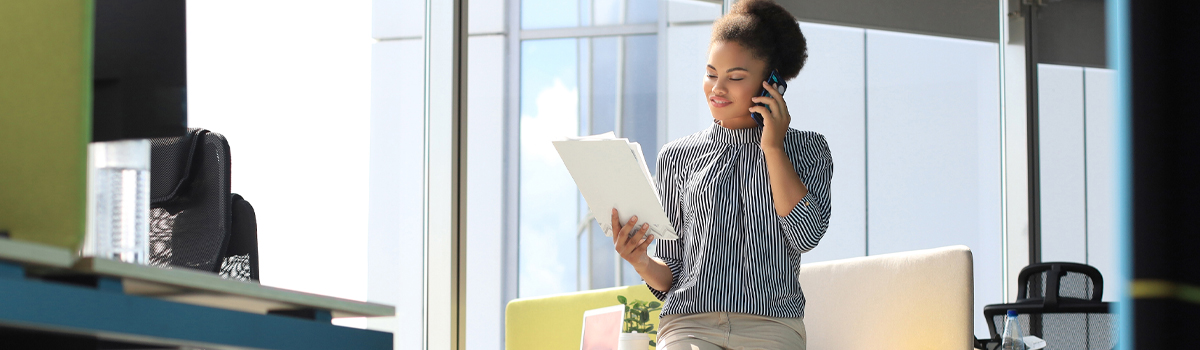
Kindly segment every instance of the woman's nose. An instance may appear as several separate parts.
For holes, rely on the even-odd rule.
[[[711,92],[715,95],[725,95],[727,91],[724,87],[722,82],[718,80],[717,82],[713,84]]]

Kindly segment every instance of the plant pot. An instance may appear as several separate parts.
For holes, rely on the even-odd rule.
[[[619,336],[618,346],[617,350],[648,350],[650,338],[649,338],[648,334],[640,333],[621,333]]]

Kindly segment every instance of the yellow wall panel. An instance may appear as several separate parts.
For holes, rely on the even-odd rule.
[[[91,0],[0,0],[0,230],[8,230],[13,238],[75,249],[82,239],[85,226],[86,176],[86,150],[91,132],[90,118],[91,102],[91,61],[93,4]]]

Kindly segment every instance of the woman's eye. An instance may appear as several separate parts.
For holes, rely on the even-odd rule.
[[[716,75],[708,74],[704,75],[708,78],[716,78]]]
[[[744,79],[745,78],[730,78],[730,80],[735,81],[740,81]]]

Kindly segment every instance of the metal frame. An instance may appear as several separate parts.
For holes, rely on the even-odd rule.
[[[665,90],[669,83],[668,66],[668,27],[672,25],[669,21],[669,7],[668,0],[660,0],[658,9],[659,13],[657,24],[657,33],[659,40],[657,40],[657,85],[660,89],[657,95],[657,136],[656,149],[660,149],[668,140],[669,135],[668,112],[668,96]]]
[[[617,45],[616,73],[614,109],[614,134],[618,137],[624,137],[623,131],[625,122],[624,99],[626,56],[626,35],[621,35],[616,37]],[[614,249],[612,253],[614,260],[614,285],[619,286],[623,284],[624,278],[624,261]],[[619,9],[618,22],[623,24],[627,21],[626,14],[626,5],[629,0],[623,0]],[[652,27],[657,31],[657,26]],[[590,71],[594,67],[588,67]]]
[[[1001,255],[1001,279],[1002,297],[1004,301],[1010,300],[1007,282],[1009,271],[1008,243],[1009,239],[1008,230],[1008,199],[1007,195],[1008,181],[1007,173],[1008,169],[1007,154],[1007,110],[1006,55],[1006,48],[1008,44],[1008,0],[997,0],[998,4],[998,64],[1000,101],[999,105],[1000,109],[1000,149],[1001,181],[1000,185],[1001,233],[1000,241]]]
[[[1005,68],[1008,43],[1008,0],[996,0],[1000,9],[997,14],[998,18],[997,22],[1000,26],[997,39],[998,58],[997,62],[1000,62],[1000,97],[1000,274],[1001,296],[1004,301],[1008,301],[1008,172],[1008,83],[1006,79],[1008,72]]]
[[[1039,120],[1037,49],[1037,16],[1040,0],[1036,3],[1024,0],[1021,7],[1021,11],[1025,18],[1025,68],[1026,89],[1027,147],[1029,208],[1029,264],[1035,264],[1041,262],[1040,177]]]
[[[519,180],[520,152],[520,64],[521,60],[520,29],[520,0],[506,0],[505,26],[506,30],[505,81],[506,86],[504,128],[503,196],[504,206],[502,215],[504,240],[505,245],[502,258],[504,262],[503,291],[502,295],[504,303],[517,298],[520,290],[519,269],[520,254],[519,219],[519,202],[520,184]],[[505,315],[505,305],[501,304],[501,316]],[[505,334],[501,332],[501,343],[505,342]]]
[[[423,347],[427,349],[458,349],[466,346],[466,284],[467,156],[467,50],[468,39],[467,0],[442,1],[438,0],[425,0],[424,44],[425,48],[424,95],[423,200],[423,246],[424,262]]]
[[[658,30],[658,24],[625,24],[621,25],[602,26],[584,27],[575,27],[544,29],[526,30],[519,30],[520,40],[556,39],[554,38],[576,38],[610,36],[619,36],[649,34],[655,34]],[[624,21],[623,14],[620,20]]]
[[[593,102],[591,87],[594,76],[592,57],[594,50],[593,36],[581,36],[576,39],[577,55],[577,77],[579,98],[577,128],[581,134],[592,134],[594,116],[592,112]],[[591,217],[587,211],[585,200],[580,193],[576,198],[577,214],[580,218],[576,231],[575,242],[576,254],[574,259],[576,276],[576,290],[592,290],[592,282],[591,277],[594,272],[592,261],[594,231],[591,224]],[[579,0],[579,29],[592,29],[593,0]],[[524,32],[521,36],[528,38]],[[532,38],[534,33],[528,33]]]

